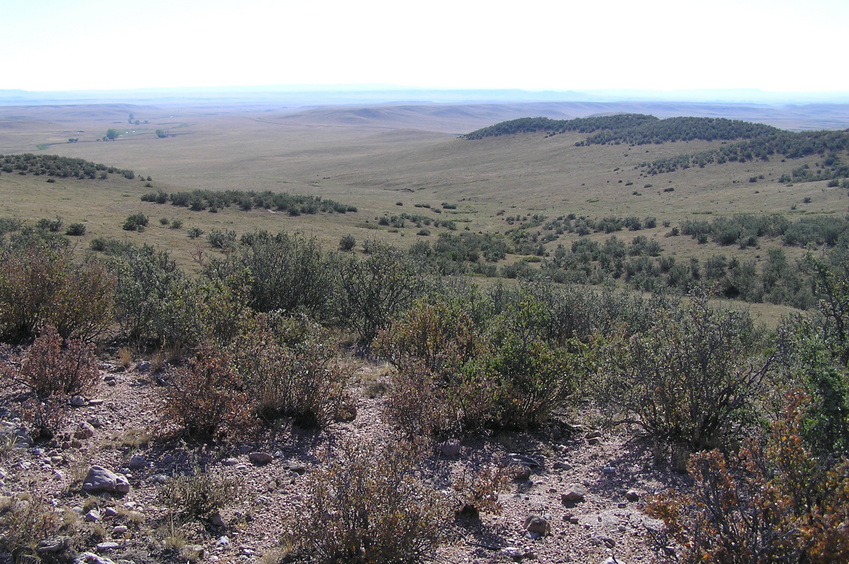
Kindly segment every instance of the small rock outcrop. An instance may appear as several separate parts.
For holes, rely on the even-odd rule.
[[[274,459],[273,455],[265,452],[250,452],[249,455],[249,459],[253,464],[258,465],[265,465],[271,463]]]
[[[586,488],[582,486],[573,486],[566,492],[561,494],[561,501],[564,503],[571,504],[584,502],[586,498],[587,492]]]
[[[92,466],[83,482],[82,490],[89,493],[107,492],[112,493],[127,493],[130,489],[130,483],[124,475],[114,473],[100,466]]]
[[[551,526],[547,520],[541,516],[531,515],[524,520],[524,529],[528,532],[540,536],[544,536],[550,534],[551,530]]]

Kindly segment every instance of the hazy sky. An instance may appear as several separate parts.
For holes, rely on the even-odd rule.
[[[435,88],[516,88],[532,90],[647,89],[651,90],[753,88],[769,91],[849,91],[849,74],[846,70],[846,31],[849,26],[849,0],[527,0],[507,2],[468,0],[379,1],[369,0],[0,0],[0,54],[0,89],[46,90],[202,86],[309,84],[369,84]]]

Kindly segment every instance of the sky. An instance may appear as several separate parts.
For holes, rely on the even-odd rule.
[[[271,85],[359,85],[441,89],[603,90],[684,90],[757,89],[769,92],[849,92],[849,75],[846,71],[846,30],[849,26],[849,0],[529,0],[500,2],[471,0],[239,0],[0,0],[0,88],[36,91]]]

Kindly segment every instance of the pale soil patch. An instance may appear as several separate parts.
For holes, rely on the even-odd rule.
[[[161,396],[156,374],[110,368],[102,374],[116,378],[114,387],[102,383],[93,397],[104,401],[72,410],[68,432],[51,443],[27,450],[17,449],[2,461],[4,496],[29,492],[44,498],[58,508],[114,507],[122,513],[101,523],[107,536],[117,522],[129,527],[106,556],[150,563],[163,556],[163,544],[172,534],[162,528],[169,514],[158,494],[163,478],[201,466],[216,476],[236,479],[244,487],[242,499],[222,511],[223,526],[197,523],[179,530],[187,543],[204,547],[204,562],[254,562],[276,549],[287,516],[303,507],[305,476],[325,463],[323,456],[345,439],[388,441],[392,432],[381,419],[382,397],[369,398],[364,389],[381,381],[383,368],[371,365],[351,366],[365,386],[357,392],[357,416],[353,421],[335,424],[325,431],[302,430],[287,423],[264,433],[253,442],[222,446],[159,441]],[[687,479],[654,462],[649,444],[624,433],[605,433],[589,441],[590,429],[572,419],[539,434],[503,433],[484,439],[464,440],[458,457],[447,458],[435,452],[425,462],[433,487],[450,492],[452,478],[486,465],[515,459],[534,462],[528,479],[511,482],[500,496],[501,514],[482,514],[479,519],[459,517],[447,526],[449,541],[438,549],[435,559],[440,562],[508,562],[507,548],[521,555],[533,554],[537,562],[600,562],[612,554],[624,562],[656,562],[646,534],[647,526],[659,526],[643,514],[646,496],[684,484]],[[82,478],[91,464],[128,474],[131,492],[117,498],[104,493],[95,498],[79,491]],[[527,516],[543,516],[551,525],[551,534],[533,540],[522,527]],[[82,524],[73,542],[77,549],[94,551],[97,539],[91,536],[92,524]],[[85,420],[98,423],[93,437],[71,444],[73,430]],[[583,486],[587,492],[585,502],[564,505],[560,496],[574,486]],[[257,451],[271,453],[275,459],[268,465],[254,465],[247,454]],[[128,469],[132,456],[142,455],[147,463],[143,468]],[[5,405],[14,407],[8,395]]]

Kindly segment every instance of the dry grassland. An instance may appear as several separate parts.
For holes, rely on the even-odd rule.
[[[576,147],[581,134],[511,136],[472,141],[460,139],[456,134],[542,108],[499,106],[395,106],[372,108],[326,108],[300,112],[243,106],[230,108],[146,107],[127,105],[0,108],[0,152],[46,152],[132,169],[153,180],[151,189],[137,180],[78,181],[57,179],[55,185],[33,176],[0,175],[0,215],[34,219],[59,215],[67,222],[87,221],[87,239],[100,236],[127,237],[172,249],[183,265],[202,240],[188,240],[186,228],[231,229],[241,233],[255,229],[297,231],[317,236],[326,247],[333,247],[341,236],[350,232],[359,241],[377,236],[405,247],[417,239],[416,229],[376,229],[377,217],[405,212],[454,220],[459,229],[484,232],[509,230],[506,217],[540,214],[553,218],[571,213],[592,217],[617,216],[657,217],[658,224],[737,213],[843,214],[849,204],[845,190],[824,187],[826,182],[780,185],[777,178],[806,163],[813,166],[818,159],[723,164],[645,177],[638,167],[642,162],[714,148],[716,143],[694,142],[630,147],[626,145]],[[292,217],[259,210],[246,213],[230,208],[214,214],[139,201],[141,194],[158,189],[170,192],[200,189],[268,190],[320,196],[358,207],[357,213]],[[719,249],[711,245],[698,245],[687,237],[666,238],[667,227],[640,233],[660,240],[666,252],[682,258],[720,252],[741,257],[757,257],[761,249]],[[127,215],[141,211],[151,217],[151,226],[142,234],[122,232],[120,227]],[[95,141],[112,127],[125,132],[116,142]],[[172,230],[157,223],[160,217],[183,220],[183,230]],[[159,140],[154,130],[166,129],[172,136]],[[127,115],[132,112],[141,125],[127,125]],[[458,207],[436,214],[444,201]],[[585,112],[598,107],[573,105],[570,109]],[[548,246],[571,242],[568,234]],[[628,241],[632,235],[623,232],[617,235]],[[669,105],[668,113],[684,109]]]

